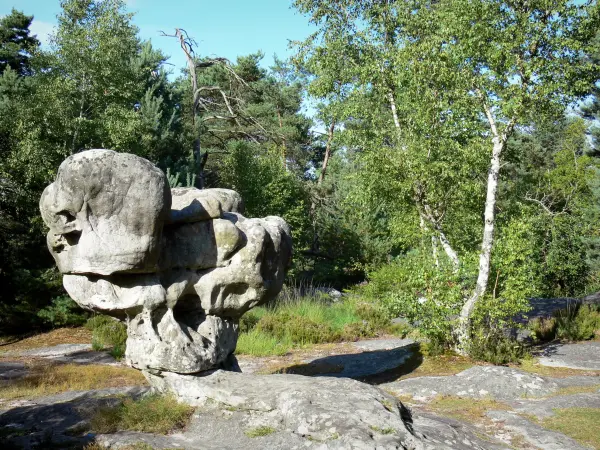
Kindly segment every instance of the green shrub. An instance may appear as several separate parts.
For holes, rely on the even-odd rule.
[[[550,341],[556,338],[557,322],[556,318],[552,317],[538,317],[540,318],[535,318],[530,321],[527,326],[530,331],[532,332],[532,336],[535,341],[544,342]]]
[[[101,315],[96,315],[88,320],[85,326],[92,331],[92,348],[97,351],[110,348],[110,354],[116,359],[121,359],[125,352],[126,347],[127,331],[126,326],[121,322],[109,316]]]
[[[89,317],[89,313],[81,308],[81,307],[68,296],[61,296],[53,299],[51,305],[48,306],[40,310],[37,314],[45,323],[50,325],[53,327],[80,326],[84,324]]]
[[[265,312],[263,308],[256,308],[247,312],[240,318],[239,323],[239,333],[247,333],[251,331],[256,325],[259,321],[261,316],[262,316],[261,312]]]
[[[236,350],[238,354],[262,355],[285,354],[295,345],[302,345],[344,341],[354,341],[362,338],[373,337],[385,332],[393,332],[407,335],[407,327],[392,327],[387,311],[374,304],[351,298],[333,304],[318,293],[310,297],[302,297],[288,293],[284,299],[269,306],[256,308],[245,314],[240,320],[240,334]]]
[[[598,333],[600,329],[600,305],[582,305],[577,303],[555,312],[552,317],[544,318],[535,318],[529,322],[528,327],[532,332],[536,340],[544,342],[556,339],[560,339],[572,341],[579,341],[593,339]]]
[[[460,272],[455,272],[450,264],[442,259],[438,268],[430,254],[419,250],[415,250],[405,255],[369,274],[369,284],[355,288],[355,292],[375,304],[380,304],[386,314],[382,314],[375,308],[368,315],[369,319],[380,325],[389,324],[389,316],[400,316],[406,318],[408,322],[413,323],[422,335],[428,339],[435,346],[440,346],[444,349],[451,347],[453,324],[450,318],[458,314],[464,300],[464,275]]]
[[[472,336],[469,348],[469,355],[474,359],[489,362],[496,365],[502,365],[520,361],[526,354],[525,347],[515,339],[507,336],[500,329],[480,327]]]
[[[560,311],[555,314],[556,320],[556,338],[574,341],[586,340],[593,339],[600,327],[600,305],[578,305]]]
[[[374,329],[378,330],[390,328],[391,324],[389,312],[385,310],[380,306],[370,303],[361,302],[356,304],[355,310],[359,317],[365,321]]]
[[[194,410],[191,406],[180,403],[172,396],[150,395],[139,400],[125,399],[119,406],[110,408],[102,408],[95,414],[91,421],[91,429],[98,433],[112,433],[124,430],[166,434],[176,429],[180,429],[185,427]]]

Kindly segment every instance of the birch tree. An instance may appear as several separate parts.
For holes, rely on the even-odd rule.
[[[451,1],[434,4],[433,13],[441,25],[439,33],[447,43],[448,57],[456,63],[456,73],[471,81],[472,87],[466,94],[474,98],[488,127],[486,136],[490,146],[490,155],[483,215],[484,220],[477,280],[474,288],[461,310],[458,334],[458,349],[464,353],[468,351],[470,326],[474,310],[488,288],[490,265],[496,225],[496,209],[500,171],[508,141],[517,126],[524,124],[535,115],[553,109],[562,110],[579,95],[584,94],[595,79],[596,68],[584,59],[588,45],[598,25],[598,9],[595,1],[579,4],[569,1],[545,1],[509,2],[490,0]]]

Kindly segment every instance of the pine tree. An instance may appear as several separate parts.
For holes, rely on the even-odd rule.
[[[12,9],[12,13],[0,19],[0,74],[9,67],[21,75],[31,75],[30,59],[31,53],[39,46],[39,42],[36,37],[31,35],[29,28],[33,20],[33,16],[28,16],[19,11]]]

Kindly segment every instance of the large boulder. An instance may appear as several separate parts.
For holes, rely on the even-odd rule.
[[[63,276],[63,284],[70,296],[83,307],[119,318],[127,323],[128,331],[126,358],[129,364],[140,369],[190,374],[228,365],[237,342],[239,317],[250,308],[264,303],[279,293],[291,258],[291,235],[288,225],[281,218],[248,219],[242,216],[243,201],[237,192],[225,189],[169,188],[164,174],[144,158],[107,150],[90,150],[69,157],[60,166],[56,181],[46,188],[40,202],[42,217],[49,228],[48,245]]]
[[[133,155],[106,150],[90,150],[69,157],[60,165],[55,182],[45,188],[40,201],[40,208],[44,221],[50,229],[47,236],[48,246],[61,272],[69,273],[108,275],[125,272],[147,273],[156,271],[158,260],[162,227],[171,207],[171,195],[165,175],[147,160]]]

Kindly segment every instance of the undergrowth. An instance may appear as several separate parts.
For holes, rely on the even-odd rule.
[[[125,353],[127,334],[126,326],[121,322],[109,316],[101,315],[96,315],[89,319],[85,325],[85,327],[92,331],[92,348],[97,351],[108,348],[111,355],[118,360],[122,358]]]
[[[138,400],[126,399],[117,407],[100,409],[93,417],[91,421],[91,429],[98,433],[113,433],[118,431],[127,430],[152,433],[166,434],[177,429],[181,429],[185,427],[194,410],[191,406],[179,402],[172,396],[150,395]]]
[[[600,305],[582,305],[578,303],[555,312],[552,317],[542,318],[536,318],[530,321],[528,327],[532,332],[535,339],[540,342],[547,342],[556,339],[571,341],[580,341],[592,339],[600,335]]]
[[[290,301],[280,302],[273,306],[255,308],[244,315],[240,321],[240,333],[236,353],[258,356],[286,354],[293,346],[348,341],[355,341],[362,338],[374,337],[381,334],[390,333],[404,336],[411,330],[406,326],[392,324],[388,315],[383,309],[373,304],[363,302],[357,299],[349,299],[331,304],[319,298],[305,297]]]

